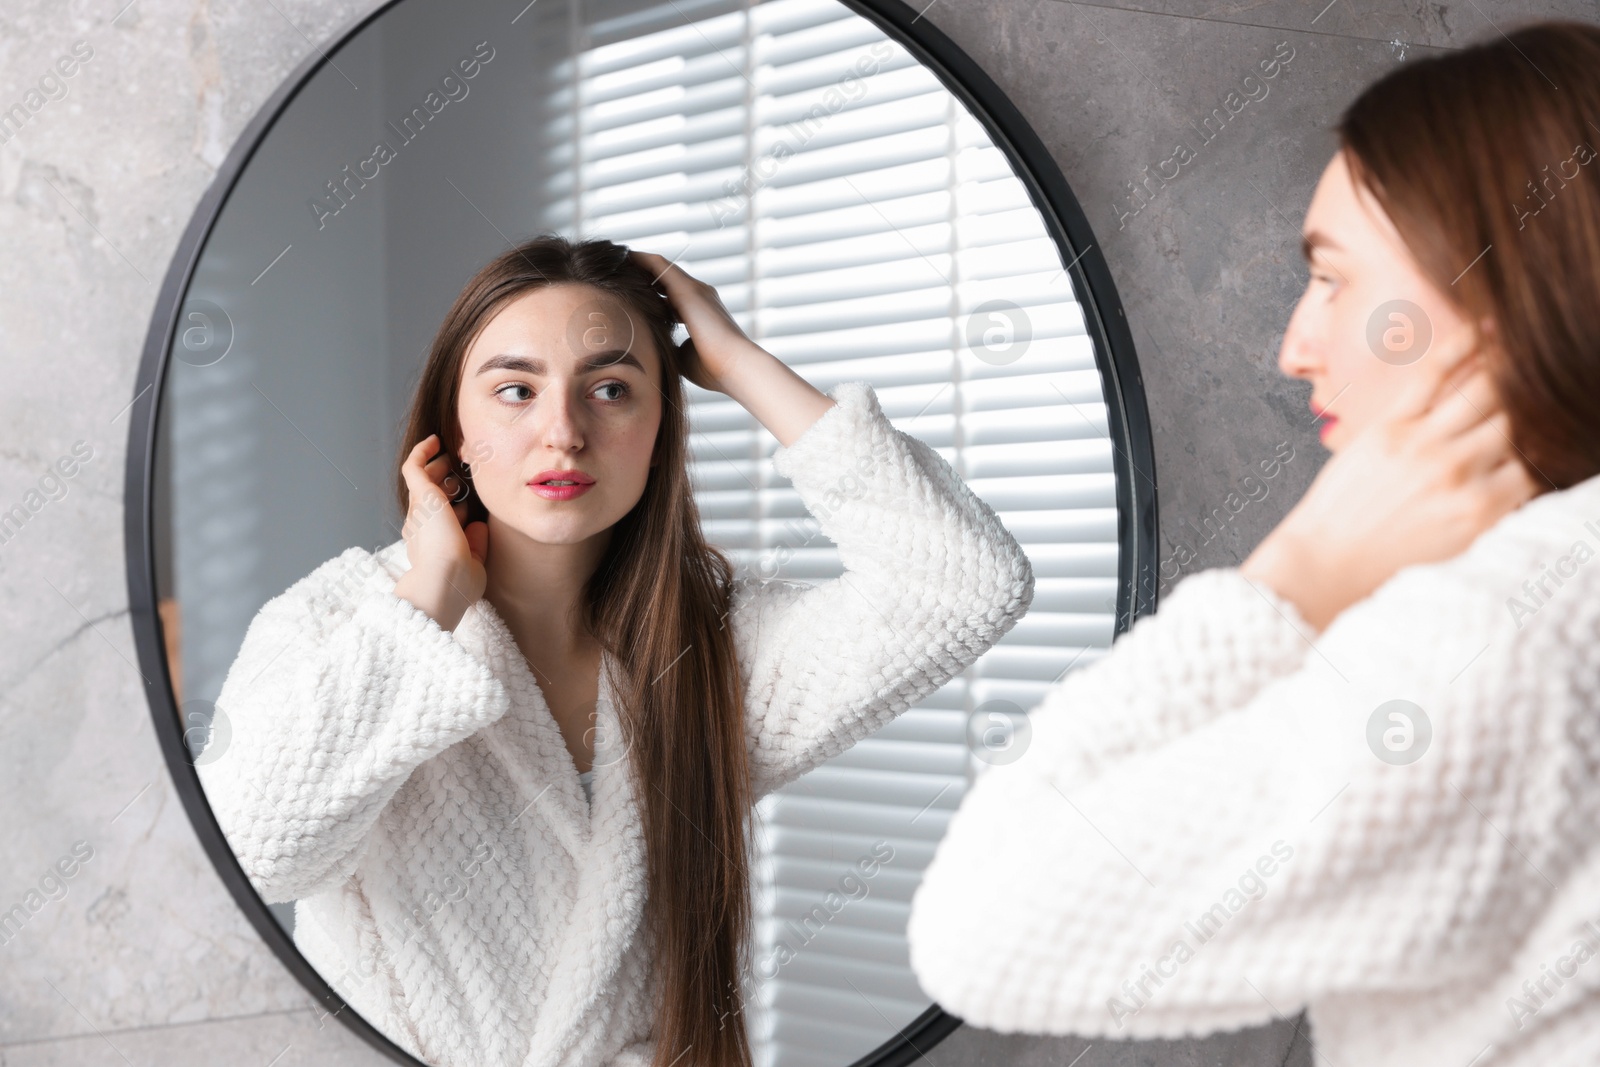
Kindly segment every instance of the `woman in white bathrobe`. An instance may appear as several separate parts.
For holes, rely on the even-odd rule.
[[[1018,544],[934,450],[892,427],[868,384],[850,381],[823,395],[740,332],[712,289],[663,259],[605,242],[539,237],[500,255],[467,285],[440,328],[417,390],[399,464],[404,538],[376,552],[351,547],[266,604],[252,623],[216,703],[233,728],[230,749],[199,767],[211,806],[252,882],[267,902],[296,900],[296,945],[348,1004],[412,1054],[439,1067],[586,1067],[590,1065],[738,1067],[750,1061],[739,996],[750,924],[749,820],[753,801],[873,732],[962,671],[1014,625],[1032,601],[1033,573]],[[704,540],[686,472],[688,429],[682,377],[735,399],[780,441],[772,462],[838,547],[845,575],[814,587],[744,576]],[[757,465],[729,459],[729,475],[755,477]],[[690,336],[680,349],[671,337],[680,320]]]
[[[911,961],[925,991],[979,1027],[1102,1038],[1199,1036],[1309,1011],[1314,1062],[1341,1067],[1546,1067],[1600,1062],[1600,561],[1600,53],[1600,27],[1575,23],[1537,26],[1466,49],[1409,61],[1362,94],[1339,122],[1341,147],[1319,182],[1303,223],[1311,278],[1282,339],[1280,369],[1308,382],[1331,457],[1300,501],[1242,565],[1194,572],[1099,660],[1065,678],[1032,714],[1031,746],[1015,762],[989,770],[965,796],[912,902]]]

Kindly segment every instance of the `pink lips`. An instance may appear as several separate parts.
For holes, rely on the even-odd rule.
[[[581,471],[569,470],[545,470],[536,475],[528,484],[538,495],[547,499],[560,501],[573,499],[583,494],[594,484],[594,479]]]
[[[1332,427],[1337,421],[1337,417],[1327,414],[1325,409],[1319,411],[1318,406],[1312,401],[1310,408],[1314,414],[1321,420],[1321,424],[1319,428],[1319,436],[1324,439]]]

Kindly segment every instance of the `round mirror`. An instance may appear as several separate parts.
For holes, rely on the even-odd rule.
[[[958,1024],[923,996],[907,964],[905,918],[922,869],[972,778],[1027,746],[1027,711],[1059,676],[1091,661],[1155,601],[1155,483],[1148,427],[1132,342],[1101,253],[1059,171],[1013,107],[966,57],[914,10],[892,0],[553,0],[505,5],[474,0],[396,0],[316,48],[245,131],[194,214],[158,299],[137,388],[128,469],[128,572],[138,643],[168,764],[205,848],[254,926],[323,1007],[400,1062],[417,1063],[405,1026],[361,1017],[348,975],[321,973],[307,961],[293,902],[263,903],[208,805],[197,763],[227,759],[229,720],[215,702],[251,621],[266,602],[352,545],[375,551],[401,538],[393,495],[395,444],[432,337],[460,287],[489,259],[534,233],[603,238],[663,255],[714,287],[750,337],[820,389],[866,380],[895,426],[938,450],[1026,548],[1037,580],[1030,614],[969,669],[872,736],[759,802],[746,1024],[759,1067],[909,1063]],[[692,476],[706,534],[746,572],[770,581],[827,582],[842,573],[836,549],[770,462],[776,442],[737,402],[691,385]],[[488,966],[463,984],[495,982]]]

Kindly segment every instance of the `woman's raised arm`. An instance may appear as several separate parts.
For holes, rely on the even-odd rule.
[[[867,383],[847,382],[832,390],[836,405],[772,460],[777,471],[790,479],[823,533],[837,544],[844,574],[815,586],[744,578],[737,589],[732,611],[745,675],[756,794],[774,789],[855,743],[942,686],[995,644],[1026,613],[1033,596],[1033,572],[1024,552],[987,504],[979,500],[933,448],[893,427]]]
[[[1287,657],[1299,636],[1252,605],[1254,594],[1232,569],[1192,575],[1108,657],[1068,677],[1033,714],[1032,746],[1018,762],[986,771],[965,797],[915,895],[909,929],[912,965],[926,993],[971,1024],[1011,1032],[1171,1038],[1257,1024],[1320,1003],[1317,1038],[1341,1049],[1415,1053],[1408,1063],[1465,1063],[1518,1029],[1505,1001],[1571,945],[1559,923],[1535,930],[1542,913],[1577,926],[1594,883],[1591,830],[1597,797],[1588,771],[1600,756],[1584,697],[1570,671],[1544,669],[1582,654],[1573,637],[1596,630],[1600,610],[1579,595],[1522,630],[1505,612],[1507,560],[1535,569],[1552,542],[1544,528],[1559,517],[1553,510],[1490,532],[1459,560],[1410,568],[1337,619],[1297,666],[1259,686],[1223,691],[1202,681],[1266,642]],[[1489,1000],[1439,1011],[1435,1027],[1417,1027],[1420,1004],[1447,1005],[1458,980]],[[1238,698],[1207,716],[1185,714],[1186,702]],[[1339,1005],[1354,1005],[1347,1029]]]
[[[957,675],[1012,628],[1031,604],[1034,574],[1024,552],[994,514],[931,447],[893,428],[866,382],[841,383],[829,398],[743,334],[711,286],[694,278],[659,255],[635,251],[631,255],[656,276],[691,335],[682,350],[685,376],[703,388],[726,393],[754,415],[780,443],[773,465],[792,483],[824,534],[836,542],[845,573],[816,586],[741,579],[730,609],[743,677],[755,796],[777,788],[865,737]]]

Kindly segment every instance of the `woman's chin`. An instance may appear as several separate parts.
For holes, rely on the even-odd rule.
[[[592,520],[583,521],[574,516],[553,520],[549,517],[530,518],[515,524],[515,529],[531,542],[548,545],[576,545],[587,541],[605,530],[608,524],[598,524]]]

